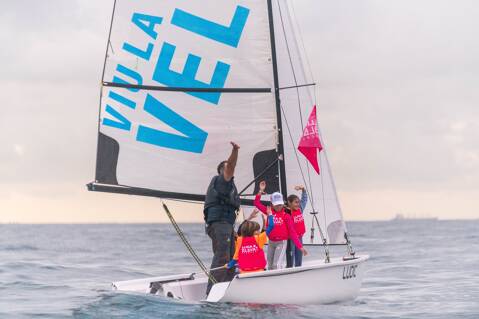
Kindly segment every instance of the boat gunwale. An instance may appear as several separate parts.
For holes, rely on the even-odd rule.
[[[304,272],[313,270],[330,268],[334,267],[343,266],[360,263],[367,261],[371,257],[368,255],[361,255],[354,259],[348,260],[337,260],[337,262],[326,263],[315,265],[304,266],[291,268],[279,269],[265,271],[259,272],[245,273],[236,275],[234,279],[243,279],[263,277],[269,277],[286,275],[291,274]]]

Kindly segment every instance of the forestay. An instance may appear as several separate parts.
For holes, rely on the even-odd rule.
[[[241,157],[236,170],[236,183],[240,188],[253,180],[259,165],[275,159],[277,142],[276,109],[273,91],[273,71],[267,0],[208,0],[184,1],[162,0],[116,0],[104,73],[99,124],[99,140],[97,158],[96,183],[167,192],[165,197],[201,199],[211,178],[216,172],[216,166],[229,155],[229,141],[234,141],[241,146]]]

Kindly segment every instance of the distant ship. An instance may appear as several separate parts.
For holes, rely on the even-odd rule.
[[[391,220],[394,221],[406,221],[410,220],[417,221],[436,221],[439,219],[436,217],[434,217],[422,215],[415,215],[417,214],[412,215],[396,214],[396,216]]]

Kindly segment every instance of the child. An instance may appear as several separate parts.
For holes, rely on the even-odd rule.
[[[268,262],[268,269],[272,270],[284,268],[286,255],[287,240],[291,239],[298,249],[305,255],[307,255],[307,251],[303,247],[296,233],[291,216],[286,213],[284,209],[284,201],[281,193],[276,192],[271,195],[271,201],[273,208],[274,227],[269,236],[269,244],[267,256]],[[262,212],[266,214],[270,208],[268,208],[261,203],[261,194],[263,194],[266,187],[266,182],[262,181],[259,187],[260,189],[254,200],[254,205]]]
[[[303,236],[306,230],[303,215],[303,211],[307,205],[308,199],[307,193],[305,190],[304,186],[296,186],[295,189],[297,191],[302,190],[301,199],[296,195],[293,194],[287,197],[288,205],[296,233],[297,233],[300,242],[303,243]],[[302,252],[297,249],[294,245],[290,245],[291,247],[292,264],[296,267],[300,267],[302,264]]]
[[[235,236],[237,239],[240,235],[241,237],[241,229],[243,225],[246,221],[251,221],[255,218],[256,218],[259,212],[259,210],[255,208],[249,216],[249,217],[242,222],[239,226],[235,235]],[[263,223],[261,224],[263,224],[261,232],[265,231],[266,223],[266,219],[262,213],[261,215]]]
[[[263,247],[267,240],[268,235],[274,227],[274,220],[271,211],[268,216],[268,226],[266,230],[260,233],[260,225],[255,222],[247,220],[242,223],[240,230],[240,235],[236,241],[236,249],[233,258],[226,266],[227,270],[237,265],[241,274],[242,273],[264,271],[266,264],[265,253],[264,255]]]

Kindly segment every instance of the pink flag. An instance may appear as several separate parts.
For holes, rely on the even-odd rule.
[[[298,150],[304,155],[314,168],[319,175],[320,171],[317,156],[318,154],[323,148],[320,141],[318,128],[317,125],[317,121],[316,106],[314,106],[312,111],[309,117],[307,125],[304,129],[303,134],[298,146]]]

